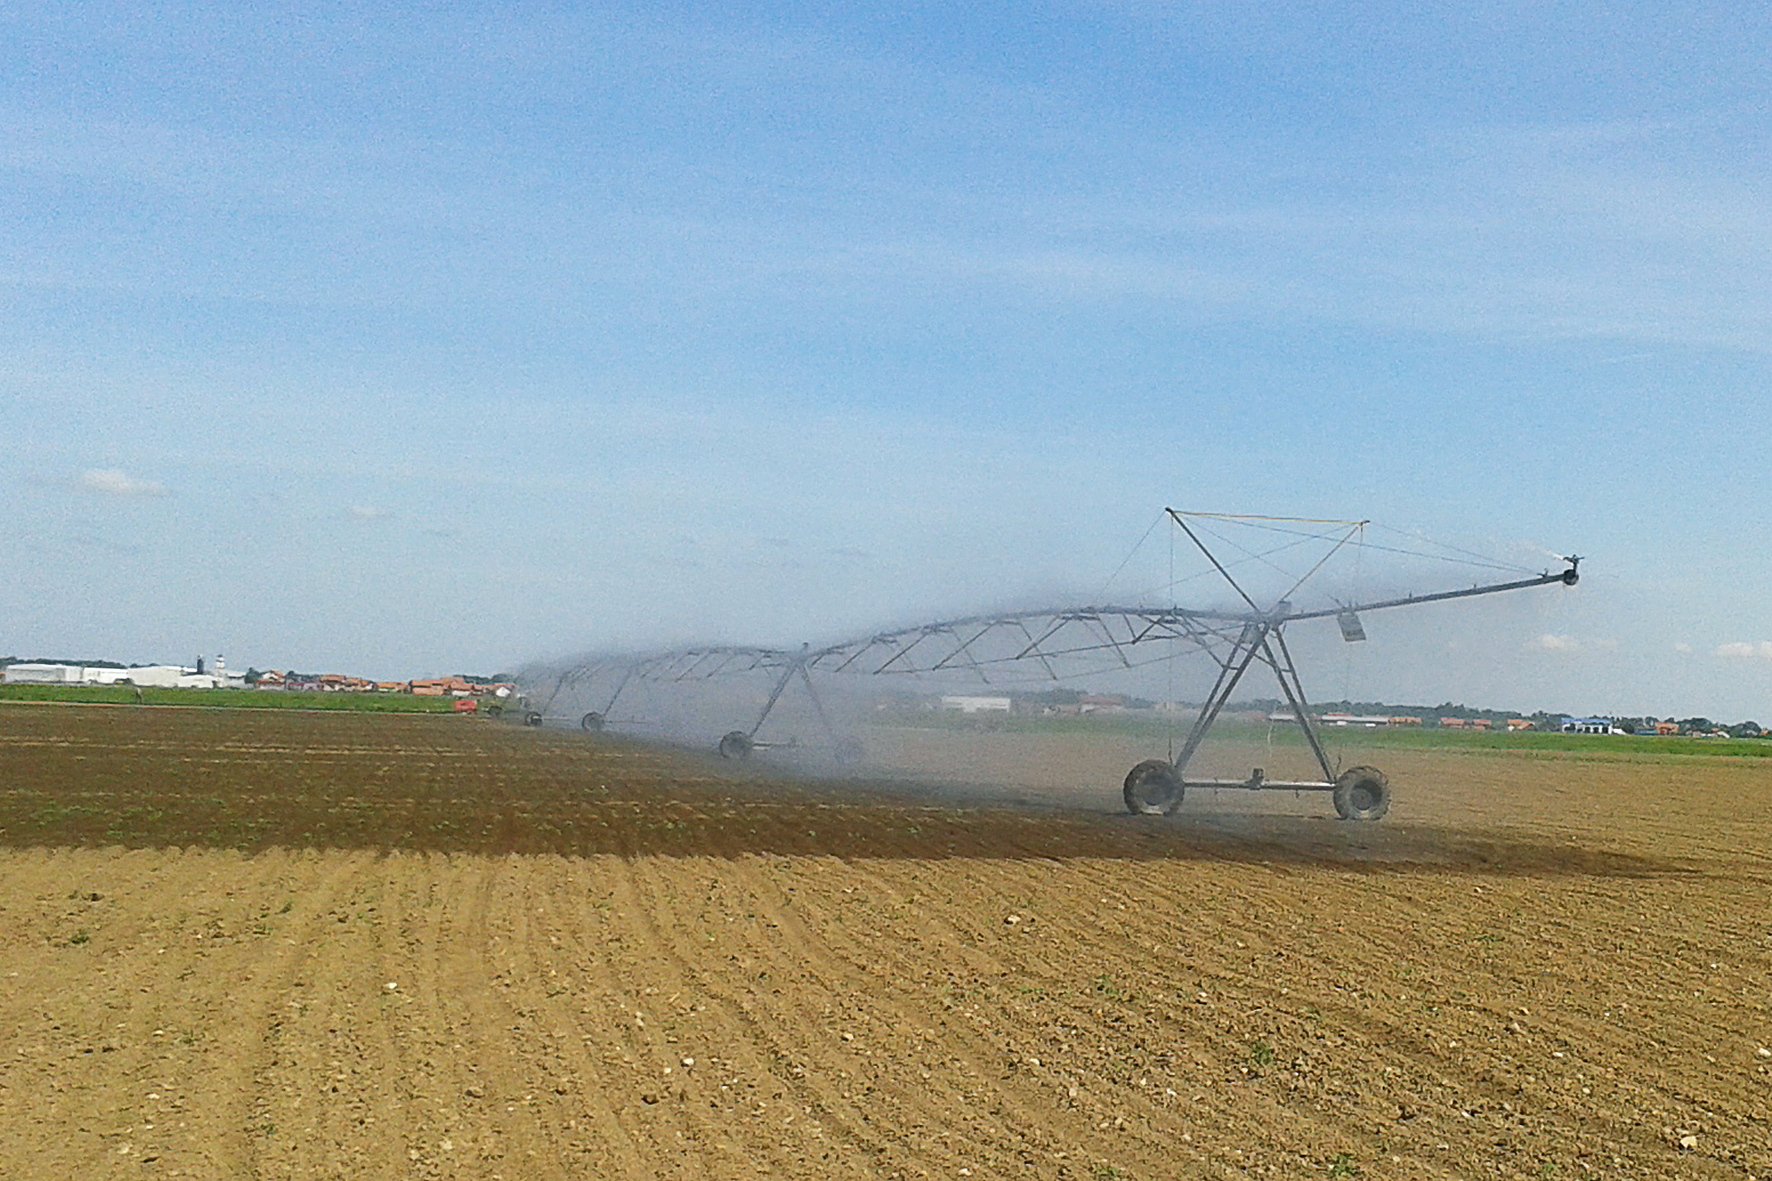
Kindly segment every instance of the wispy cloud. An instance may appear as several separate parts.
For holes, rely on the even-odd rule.
[[[1573,654],[1584,653],[1611,652],[1617,648],[1616,642],[1608,639],[1597,640],[1585,639],[1570,635],[1546,633],[1527,643],[1526,647],[1532,650],[1547,652]]]
[[[1747,642],[1732,642],[1721,644],[1714,650],[1713,655],[1723,659],[1751,659],[1772,660],[1772,641],[1761,641],[1757,643]]]
[[[89,469],[81,474],[78,481],[79,486],[87,490],[118,497],[162,497],[169,494],[167,488],[160,482],[133,477],[121,469]]]
[[[360,522],[371,522],[388,518],[392,514],[387,510],[370,506],[354,505],[348,509],[347,516],[350,520]]]

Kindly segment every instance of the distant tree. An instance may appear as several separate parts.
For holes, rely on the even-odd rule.
[[[18,663],[35,664],[65,665],[122,669],[130,666],[114,661],[98,659],[68,659],[36,657],[25,660],[15,657],[9,657],[4,660],[0,660],[0,664]]]
[[[1048,690],[1019,694],[1023,701],[1036,705],[1049,706],[1076,705],[1081,699],[1082,691],[1075,689],[1061,687]]]

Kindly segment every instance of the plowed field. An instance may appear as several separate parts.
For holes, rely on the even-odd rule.
[[[925,784],[819,783],[622,742],[455,718],[264,715],[181,709],[0,706],[0,1177],[1356,1177],[1772,1178],[1772,767],[1759,760],[1378,754],[1397,792],[1390,818],[1376,825],[1338,822],[1322,797],[1193,795],[1174,819],[1119,815],[1116,780],[1143,752],[1078,738],[891,732],[869,740]],[[929,794],[930,766],[971,767],[963,806]]]

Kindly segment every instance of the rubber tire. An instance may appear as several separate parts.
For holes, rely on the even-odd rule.
[[[1129,812],[1141,815],[1171,815],[1181,806],[1185,789],[1172,763],[1162,759],[1150,759],[1137,764],[1126,776],[1123,788],[1123,797]]]
[[[1333,801],[1338,815],[1345,820],[1375,821],[1385,816],[1389,809],[1391,796],[1388,780],[1382,772],[1370,766],[1359,766],[1346,770],[1337,778],[1333,794]]]
[[[528,727],[540,727],[543,723],[543,715],[537,711],[528,711],[524,717],[524,725]]]
[[[598,732],[604,728],[605,720],[602,714],[596,711],[591,711],[582,716],[580,725],[582,730],[586,732]]]
[[[742,760],[748,758],[752,752],[753,742],[749,735],[741,731],[732,731],[721,737],[718,746],[718,752],[724,758],[730,760]]]

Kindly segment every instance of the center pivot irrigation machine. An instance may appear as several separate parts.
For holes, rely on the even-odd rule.
[[[1171,524],[1168,598],[1192,578],[1210,577],[1235,596],[1225,608],[1096,605],[980,614],[880,632],[821,647],[781,648],[715,645],[639,655],[596,657],[527,673],[531,694],[547,698],[526,720],[539,725],[562,697],[576,697],[595,706],[576,719],[587,732],[617,724],[645,725],[646,718],[617,718],[616,707],[639,686],[680,686],[747,673],[770,675],[772,685],[752,726],[724,733],[717,750],[727,759],[744,759],[756,751],[802,744],[762,739],[759,734],[789,688],[802,686],[837,762],[859,761],[860,743],[838,735],[816,687],[813,673],[883,676],[957,677],[992,685],[1064,681],[1147,666],[1193,653],[1213,661],[1217,673],[1177,754],[1138,762],[1125,777],[1122,798],[1133,814],[1172,814],[1189,788],[1328,792],[1344,819],[1377,820],[1389,809],[1390,789],[1384,773],[1367,765],[1338,771],[1325,747],[1319,719],[1314,718],[1284,632],[1291,625],[1333,619],[1347,643],[1366,640],[1362,616],[1379,611],[1554,585],[1575,586],[1581,558],[1560,557],[1561,569],[1534,572],[1401,535],[1398,543],[1380,544],[1368,537],[1370,522],[1165,511],[1156,524]],[[1248,673],[1259,664],[1272,674],[1285,704],[1284,716],[1299,727],[1320,778],[1269,778],[1260,767],[1241,779],[1189,776],[1188,766]],[[1339,556],[1373,552],[1514,575],[1455,588],[1363,597],[1357,585],[1341,594],[1311,590]],[[1177,538],[1205,565],[1186,579],[1176,577]]]

